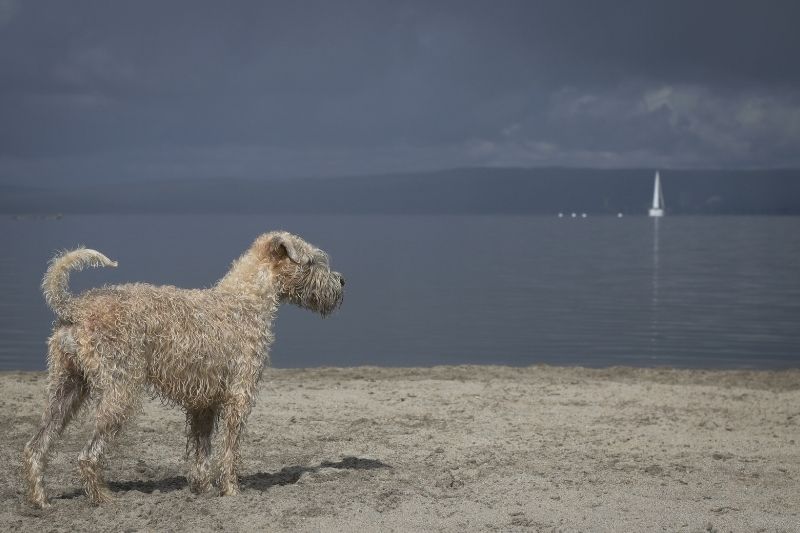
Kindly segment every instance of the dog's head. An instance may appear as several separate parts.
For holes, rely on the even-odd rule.
[[[253,247],[260,260],[268,269],[279,299],[318,312],[325,317],[341,305],[343,297],[344,278],[340,272],[331,271],[327,254],[299,237],[287,232],[272,232],[263,235],[256,240]]]

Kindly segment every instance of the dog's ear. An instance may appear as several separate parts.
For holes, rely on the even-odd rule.
[[[267,256],[271,259],[277,261],[287,258],[293,262],[298,264],[301,262],[301,258],[293,242],[288,237],[278,234],[271,237],[266,244]]]
[[[272,263],[276,263],[287,258],[291,261],[297,264],[301,264],[308,260],[306,256],[298,246],[294,242],[290,234],[283,232],[274,232],[270,233],[266,233],[258,237],[253,245],[252,250],[260,259]]]

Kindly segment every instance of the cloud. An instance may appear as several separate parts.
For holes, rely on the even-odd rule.
[[[725,168],[755,166],[794,166],[800,164],[800,98],[793,92],[760,88],[715,90],[702,85],[652,85],[637,83],[584,91],[574,87],[564,87],[553,92],[545,109],[534,108],[516,121],[499,129],[496,134],[475,139],[466,150],[469,156],[491,165],[573,165],[607,167],[654,166]]]
[[[15,16],[17,12],[19,6],[17,0],[0,0],[0,28],[10,23]]]
[[[108,48],[96,46],[87,48],[82,48],[72,51],[64,62],[55,66],[53,70],[53,78],[57,81],[79,87],[90,87],[96,85],[128,85],[136,82],[136,73],[133,67],[116,58]]]
[[[624,0],[614,3],[507,0],[502,8],[485,1],[436,2],[312,2],[281,4],[244,0],[232,6],[208,0],[122,3],[48,1],[23,3],[0,1],[0,124],[0,175],[24,177],[93,176],[98,179],[208,175],[284,176],[403,171],[429,167],[474,165],[689,166],[739,167],[797,165],[800,152],[800,70],[795,67],[800,35],[795,29],[800,3],[777,0],[762,4],[734,0],[648,3]]]
[[[745,164],[773,159],[776,163],[797,164],[796,148],[800,145],[800,99],[794,94],[788,94],[777,91],[714,91],[706,87],[690,86],[665,86],[645,93],[641,101],[640,112],[648,116],[665,110],[671,128],[677,133],[698,141],[712,157],[723,158],[730,164]]]

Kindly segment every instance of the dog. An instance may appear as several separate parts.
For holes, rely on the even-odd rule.
[[[191,491],[202,494],[211,488],[211,437],[218,425],[222,434],[216,483],[222,496],[238,493],[237,467],[241,437],[272,342],[272,323],[279,304],[289,302],[327,316],[342,304],[344,277],[330,268],[327,254],[293,234],[278,231],[262,234],[213,287],[206,289],[185,289],[139,283],[105,286],[73,296],[68,289],[70,271],[91,267],[114,267],[118,264],[95,250],[80,248],[53,257],[42,282],[43,296],[57,317],[48,345],[48,401],[39,431],[28,442],[22,455],[28,500],[37,507],[49,506],[42,479],[51,444],[90,397],[96,405],[94,432],[77,460],[87,497],[96,505],[111,499],[98,467],[108,446],[139,406],[145,390],[186,411],[189,444],[194,448],[194,461],[188,477]]]

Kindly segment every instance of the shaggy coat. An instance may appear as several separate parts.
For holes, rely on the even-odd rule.
[[[54,257],[42,281],[45,299],[58,318],[48,344],[49,398],[40,429],[25,447],[23,460],[28,500],[40,507],[48,505],[43,485],[43,472],[51,443],[90,396],[98,403],[94,433],[79,457],[79,466],[87,495],[95,504],[110,499],[98,466],[108,445],[138,407],[145,389],[186,410],[189,443],[195,450],[195,462],[189,476],[193,492],[206,492],[211,486],[211,437],[218,422],[223,432],[217,480],[221,495],[234,494],[238,491],[237,470],[239,438],[253,404],[256,385],[268,360],[268,351],[273,339],[271,325],[280,302],[288,301],[327,315],[342,303],[344,279],[339,273],[330,271],[326,254],[298,237],[285,232],[262,234],[213,288],[198,290],[137,283],[102,287],[74,296],[68,292],[69,271],[101,266],[114,267],[118,264],[97,251],[81,248]]]

